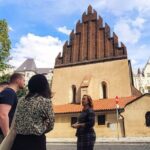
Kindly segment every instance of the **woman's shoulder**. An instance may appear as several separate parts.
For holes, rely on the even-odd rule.
[[[43,101],[48,102],[52,100],[50,98],[46,98],[42,96],[37,96],[37,99]]]
[[[36,101],[44,105],[45,103],[46,105],[51,103],[51,99],[50,98],[46,98],[42,96],[37,96],[36,99]]]
[[[51,102],[51,99],[50,98],[46,98],[42,96],[38,95],[34,95],[34,96],[26,98],[27,97],[22,97],[18,100],[24,102],[22,101],[32,102],[30,103],[35,102]]]

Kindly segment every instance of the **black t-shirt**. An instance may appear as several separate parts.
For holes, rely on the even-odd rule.
[[[17,104],[18,101],[17,96],[14,90],[10,88],[7,88],[1,92],[0,95],[0,104],[6,104],[11,105],[11,109],[9,113],[9,126],[10,126],[14,115]],[[1,129],[0,132],[1,133],[2,133]]]

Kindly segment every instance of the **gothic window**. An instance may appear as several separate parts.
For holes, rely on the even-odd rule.
[[[107,92],[108,92],[107,89],[107,84],[104,80],[101,85],[102,87],[102,98],[104,99],[108,97]]]
[[[72,103],[76,103],[76,86],[74,85],[72,85]]]
[[[148,111],[145,115],[146,126],[149,127],[150,127],[150,111]]]

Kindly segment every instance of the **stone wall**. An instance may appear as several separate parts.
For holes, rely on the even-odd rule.
[[[72,101],[72,85],[76,85],[76,99],[79,103],[81,96],[81,85],[86,76],[91,76],[89,86],[87,87],[88,91],[88,95],[89,93],[91,95],[93,99],[100,99],[101,92],[100,89],[101,84],[104,80],[107,84],[108,94],[108,98],[115,98],[116,96],[123,97],[131,96],[132,95],[131,90],[131,86],[129,72],[128,62],[127,58],[122,60],[110,61],[100,63],[88,64],[77,66],[73,66],[61,68],[55,68],[54,71],[53,79],[52,84],[52,92],[54,92],[54,96],[52,99],[54,104],[64,104],[71,103]]]

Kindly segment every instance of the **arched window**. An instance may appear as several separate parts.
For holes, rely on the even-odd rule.
[[[104,80],[101,85],[102,89],[102,97],[103,99],[108,98],[108,97],[107,84]]]
[[[76,86],[74,85],[72,85],[72,103],[76,103]]]
[[[150,127],[150,111],[148,111],[145,115],[145,123],[147,127]]]

